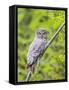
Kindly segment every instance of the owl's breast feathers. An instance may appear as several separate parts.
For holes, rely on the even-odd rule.
[[[30,65],[32,65],[33,61],[34,62],[40,57],[44,50],[46,45],[46,42],[44,40],[40,39],[37,39],[33,41],[29,48],[27,58],[27,63]]]

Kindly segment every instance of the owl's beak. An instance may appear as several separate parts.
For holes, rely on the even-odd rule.
[[[43,38],[43,34],[41,34],[41,38]]]

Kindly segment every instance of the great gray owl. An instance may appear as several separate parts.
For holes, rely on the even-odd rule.
[[[48,33],[44,28],[40,28],[36,31],[35,36],[35,37],[29,48],[27,56],[27,65],[28,71],[31,70],[29,71],[34,71],[35,68],[42,55],[44,50],[45,50],[46,45],[47,33]]]

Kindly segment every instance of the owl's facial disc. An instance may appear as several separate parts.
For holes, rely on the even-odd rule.
[[[39,29],[36,34],[37,34],[37,37],[41,39],[47,39],[47,31],[43,29]]]

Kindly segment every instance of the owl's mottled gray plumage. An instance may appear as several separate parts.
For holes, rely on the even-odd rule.
[[[46,45],[47,31],[45,29],[41,28],[38,30],[37,31],[35,34],[35,37],[29,48],[27,56],[27,66],[28,70],[34,71],[32,70],[34,70],[37,63],[43,53],[43,52],[45,49]]]

